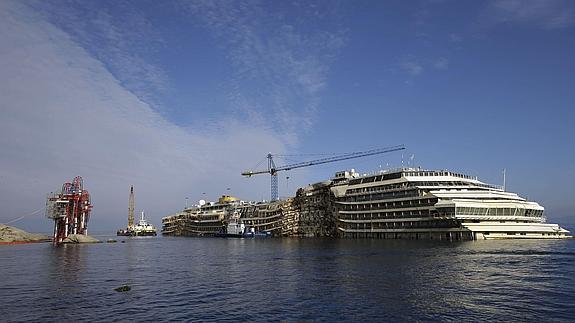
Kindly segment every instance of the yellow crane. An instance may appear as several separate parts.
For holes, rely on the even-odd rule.
[[[135,207],[134,190],[132,185],[131,188],[129,199],[128,221],[128,230],[129,230],[133,229],[134,225],[134,209]]]

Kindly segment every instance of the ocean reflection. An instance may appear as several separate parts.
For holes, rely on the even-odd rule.
[[[0,291],[2,318],[9,321],[102,321],[133,320],[220,321],[224,319],[247,321],[309,320],[320,321],[454,321],[466,320],[487,321],[568,321],[574,316],[575,282],[575,241],[493,241],[445,242],[389,240],[164,238],[130,238],[123,243],[53,247],[49,245],[34,245],[0,248],[2,287]],[[132,287],[131,292],[119,293],[113,289],[126,283]]]

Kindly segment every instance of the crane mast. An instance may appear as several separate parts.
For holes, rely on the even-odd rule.
[[[271,186],[271,200],[274,201],[278,199],[278,185],[277,172],[282,171],[312,166],[322,164],[351,159],[397,151],[405,149],[404,145],[398,145],[396,146],[388,147],[359,152],[350,153],[313,160],[276,167],[272,154],[268,153],[267,157],[268,161],[268,167],[266,170],[250,171],[245,171],[240,174],[249,178],[253,175],[264,174],[270,174],[271,180],[270,182]]]
[[[128,229],[130,229],[134,227],[134,216],[135,202],[133,186],[131,186],[131,188],[129,198],[128,220]]]

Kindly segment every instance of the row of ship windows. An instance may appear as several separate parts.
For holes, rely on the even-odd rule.
[[[407,207],[428,206],[434,205],[437,202],[437,198],[431,198],[429,199],[421,199],[401,201],[385,202],[366,204],[353,204],[347,205],[345,204],[340,206],[340,210],[347,211],[375,210]]]
[[[222,215],[208,216],[202,216],[198,217],[197,215],[182,215],[177,217],[162,219],[163,224],[164,223],[182,222],[198,220],[205,221],[215,221],[223,219]]]
[[[472,179],[476,181],[477,177],[461,174],[448,172],[446,171],[441,171],[439,172],[406,172],[405,171],[404,176],[450,176],[468,179]]]
[[[195,216],[182,216],[174,219],[165,220],[162,222],[166,225],[177,225],[181,223],[186,224],[192,223],[199,218]],[[266,213],[261,216],[263,217],[253,217],[253,213],[251,218],[250,216],[248,221],[258,221],[258,223],[263,222],[267,222],[271,221],[270,219],[276,218],[280,218],[284,214],[281,212],[274,212],[272,213]],[[223,221],[223,218],[220,216],[213,216],[209,217],[200,217],[201,222],[198,223],[198,225],[210,225],[212,224],[206,221]],[[242,216],[241,218],[246,220],[247,216]]]
[[[348,223],[340,222],[338,226],[344,229],[360,230],[383,229],[406,228],[436,228],[457,227],[458,223],[454,221],[405,221],[401,222],[387,222],[365,223]]]
[[[494,185],[485,184],[479,183],[459,182],[455,181],[421,181],[419,182],[411,182],[410,184],[413,186],[427,186],[425,187],[434,186],[469,186],[474,187],[493,188],[500,189],[501,187]]]
[[[249,211],[240,211],[239,213],[241,218],[265,217],[269,217],[277,215],[281,215],[282,211],[281,209],[277,209],[277,210],[270,211],[266,210],[260,211],[256,210],[256,211],[251,210]]]
[[[223,219],[223,214],[219,214],[215,215],[186,215],[179,217],[178,216],[178,220],[189,220],[194,221],[192,220],[212,221],[219,220]]]
[[[518,233],[516,232],[507,232],[506,235],[515,235]],[[486,232],[484,233],[482,234],[484,235],[490,235],[490,232]],[[524,232],[522,232],[518,234],[522,235],[526,235],[526,233]]]
[[[352,194],[370,192],[385,191],[395,189],[406,188],[409,186],[408,183],[399,183],[397,184],[391,184],[378,186],[359,188],[354,189],[350,189],[346,191],[346,194]]]
[[[386,174],[361,178],[353,179],[350,181],[349,185],[354,185],[368,183],[377,182],[386,180],[397,179],[401,178],[402,174],[401,172],[397,172],[397,173]]]
[[[525,236],[528,233],[524,232],[507,232],[506,235],[517,235],[517,234]],[[555,233],[543,233],[540,235],[545,236],[556,236],[559,234]],[[483,235],[490,235],[490,232],[484,232]],[[561,235],[560,233],[559,235]]]
[[[317,196],[305,197],[305,199],[303,199],[303,204],[318,204],[322,202],[326,202],[326,195],[319,195],[321,196]]]
[[[366,195],[352,196],[344,197],[341,201],[350,202],[358,202],[374,200],[380,200],[396,198],[409,197],[414,197],[419,196],[418,190],[404,190],[402,191],[397,191],[385,193],[378,193]]]
[[[276,222],[272,223],[247,223],[245,224],[256,229],[256,231],[269,231],[277,228],[281,226],[281,224]]]
[[[400,211],[392,212],[370,213],[348,214],[339,214],[339,219],[350,220],[368,220],[379,219],[394,218],[417,217],[428,217],[433,214],[428,210],[413,210],[411,211]]]
[[[224,227],[221,225],[214,226],[212,225],[208,226],[200,225],[201,226],[193,225],[186,225],[181,229],[186,230],[196,231],[205,232],[218,232]]]
[[[439,214],[443,216],[464,215],[491,216],[516,216],[535,217],[539,217],[543,216],[543,210],[528,209],[516,208],[489,208],[467,207],[459,207],[455,208],[442,208],[438,209]]]
[[[366,193],[375,192],[386,191],[404,188],[421,186],[432,187],[441,187],[445,186],[449,187],[456,186],[479,187],[488,188],[499,188],[498,186],[486,184],[477,183],[473,183],[454,181],[419,181],[417,182],[401,183],[384,185],[351,189],[347,190],[346,194],[351,195],[349,194]]]

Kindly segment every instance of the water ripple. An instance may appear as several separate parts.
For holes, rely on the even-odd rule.
[[[309,239],[231,239],[157,238],[153,239],[127,239],[126,243],[54,247],[47,244],[21,245],[0,248],[2,286],[0,290],[0,317],[6,321],[156,321],[337,321],[535,321],[571,321],[575,313],[575,240],[561,241],[499,241],[450,243],[446,242]],[[118,293],[113,289],[126,283],[133,288],[128,292]]]

